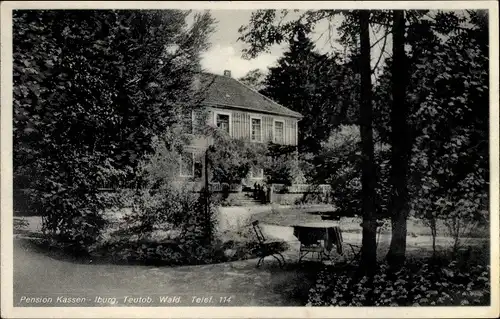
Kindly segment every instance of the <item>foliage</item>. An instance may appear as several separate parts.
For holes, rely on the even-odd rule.
[[[299,153],[298,156],[298,162],[299,168],[303,175],[305,180],[305,183],[309,184],[313,184],[315,183],[316,173],[316,165],[315,158],[316,160],[316,155],[312,153]]]
[[[213,143],[208,150],[211,170],[211,180],[215,182],[226,183],[230,184],[235,183],[239,184],[249,173],[253,166],[261,167],[265,160],[265,154],[267,145],[258,143],[252,143],[243,139],[236,139],[229,136],[226,132],[216,129],[211,131],[211,135],[213,139]]]
[[[264,82],[266,74],[260,69],[254,69],[249,71],[246,75],[240,78],[239,81],[253,89],[259,92],[264,89]]]
[[[304,180],[302,171],[299,166],[299,160],[297,154],[296,146],[287,146],[276,144],[269,144],[267,148],[266,159],[264,166],[264,172],[267,178],[267,183],[273,184],[284,184],[288,186],[295,184],[302,184]]]
[[[454,13],[435,12],[435,20],[420,19],[409,24],[407,42],[410,46],[409,57],[410,76],[406,101],[410,108],[409,120],[411,128],[412,142],[412,156],[410,160],[410,196],[413,213],[425,219],[436,236],[436,221],[444,220],[451,228],[457,247],[461,237],[465,235],[478,223],[486,223],[488,218],[488,111],[488,32],[484,15],[476,11],[468,11],[463,18]],[[376,106],[376,126],[384,140],[390,132],[386,105],[391,99],[387,92],[390,70],[387,68],[380,80],[377,91]],[[460,24],[468,20],[470,28],[465,30]]]
[[[100,248],[100,252],[110,253],[115,261],[127,261],[153,263],[159,262],[172,264],[187,263],[193,263],[216,258],[214,250],[216,222],[214,205],[211,194],[206,192],[196,193],[188,182],[178,179],[180,153],[185,151],[181,138],[174,138],[180,131],[169,132],[169,140],[174,141],[174,145],[169,145],[160,140],[155,145],[155,152],[143,159],[137,169],[137,188],[128,190],[124,189],[120,192],[123,208],[130,208],[118,225],[118,229],[104,243]],[[163,234],[162,238],[157,238],[158,233]]]
[[[361,211],[361,163],[360,136],[359,127],[355,125],[341,125],[338,129],[333,132],[327,142],[322,144],[322,148],[318,156],[314,159],[316,166],[314,181],[319,184],[324,183],[330,184],[332,187],[331,197],[342,214],[351,215],[360,215]],[[378,210],[377,215],[381,217],[388,215],[388,176],[390,167],[388,157],[388,148],[386,144],[378,142],[375,146],[375,158],[377,163],[379,184],[377,190],[377,206]]]
[[[490,304],[490,267],[479,264],[465,264],[457,261],[441,260],[409,260],[399,271],[393,272],[385,263],[380,265],[371,283],[366,276],[356,279],[354,271],[348,271],[337,273],[329,269],[319,274],[316,285],[310,292],[308,305],[317,306],[439,306],[486,305]]]
[[[94,258],[104,258],[114,263],[157,265],[192,265],[209,264],[249,259],[258,257],[258,243],[256,239],[251,241],[246,240],[240,241],[216,241],[210,246],[194,246],[188,247],[184,244],[174,241],[166,241],[162,242],[153,240],[135,241],[129,241],[128,239],[105,243],[101,248]],[[278,242],[278,251],[283,251],[287,249],[286,242]]]
[[[233,183],[239,184],[247,177],[252,167],[263,168],[268,183],[281,183],[289,185],[300,178],[301,174],[297,159],[295,146],[285,146],[271,143],[267,144],[249,142],[243,139],[236,139],[231,137],[225,132],[216,129],[209,132],[215,142],[209,149],[209,157],[211,168],[211,180],[215,182],[226,183],[230,184]]]
[[[22,218],[14,218],[13,221],[13,227],[14,233],[18,232],[22,232],[28,229],[29,223],[26,219]]]
[[[154,153],[146,158],[138,168],[138,178],[141,182],[139,187],[130,191],[124,190],[121,195],[132,204],[130,213],[124,216],[124,226],[130,234],[139,234],[138,240],[142,240],[150,236],[152,232],[159,230],[168,231],[176,231],[185,249],[190,249],[196,246],[209,246],[216,226],[215,209],[211,194],[206,192],[196,193],[190,184],[178,179],[180,153],[174,147],[170,147],[164,143],[158,142]]]
[[[337,57],[333,57],[316,52],[312,41],[306,37],[305,32],[298,30],[296,38],[291,39],[289,48],[277,62],[277,66],[269,68],[269,72],[264,82],[263,94],[283,105],[302,114],[304,118],[298,123],[299,133],[299,151],[317,153],[321,142],[327,139],[332,129],[342,123],[352,123],[356,121],[357,111],[358,78],[349,64],[342,64]]]
[[[411,206],[417,215],[427,218],[434,234],[436,233],[436,219],[444,219],[457,240],[464,224],[470,229],[477,223],[487,223],[488,160],[488,17],[486,12],[469,10],[452,12],[410,10],[405,12],[405,34],[398,28],[400,53],[405,53],[407,62],[400,64],[391,57],[385,59],[382,75],[378,77],[376,89],[363,91],[366,97],[373,93],[375,105],[375,129],[379,133],[382,144],[390,142],[397,163],[398,154],[404,154],[402,160],[406,161],[406,152],[399,153],[402,148],[409,147],[412,154],[409,166],[410,179],[409,184]],[[324,22],[330,30],[339,16],[343,18],[338,26],[340,42],[350,54],[354,73],[367,68],[359,63],[366,60],[370,50],[360,51],[359,46],[360,38],[359,27],[361,23],[375,25],[374,30],[383,31],[384,27],[391,26],[394,12],[381,10],[365,12],[364,19],[358,19],[357,11],[310,10],[299,13],[291,10],[258,10],[252,14],[249,24],[240,28],[240,39],[250,45],[244,52],[244,56],[252,58],[272,45],[292,41],[302,33],[308,34]],[[393,170],[391,183],[404,190],[405,186],[398,177],[406,174],[406,165],[401,165],[401,171],[397,171],[399,165],[389,166],[387,152],[380,152],[372,162],[377,162],[380,185],[377,190],[380,210],[379,214],[385,214],[390,192],[387,181],[389,169]],[[391,119],[390,111],[394,96],[403,91],[398,85],[407,84],[405,103],[409,109],[409,115]],[[402,121],[409,121],[411,142],[398,144],[399,135],[390,141],[392,127],[398,127]],[[330,167],[321,167],[321,155],[317,163],[320,179],[340,169],[333,159]],[[332,180],[344,182],[339,184],[339,188],[354,189],[346,181],[361,183],[353,171],[342,180],[334,175]],[[405,230],[406,216],[394,221],[394,230]],[[393,205],[395,212],[400,207],[406,207],[407,198],[402,192],[402,201]],[[343,206],[360,208],[360,202],[347,200],[351,204]],[[397,77],[399,71],[407,71],[411,78]],[[348,168],[356,172],[357,161],[352,161]],[[394,62],[402,67],[395,68],[396,74],[392,74],[391,69]],[[385,44],[389,30],[376,42],[384,39]],[[328,158],[343,158],[341,152]],[[396,241],[405,234],[395,232]],[[362,99],[368,108],[369,99]],[[369,82],[365,72],[365,85]],[[393,78],[402,80],[391,83]],[[350,196],[338,196],[342,200]],[[365,152],[364,159],[371,152]],[[376,65],[382,60],[380,55]],[[347,194],[357,194],[351,190]],[[394,199],[399,199],[396,191]]]
[[[177,122],[181,110],[198,104],[191,85],[198,61],[198,53],[206,47],[206,36],[210,32],[212,20],[208,14],[198,15],[192,27],[186,29],[187,12],[173,10],[165,11],[150,11],[88,10],[84,12],[68,10],[36,11],[14,11],[13,43],[14,119],[14,183],[22,180],[32,191],[31,197],[40,213],[44,216],[43,228],[45,232],[82,248],[96,241],[105,223],[102,212],[114,204],[113,198],[98,192],[98,188],[108,184],[123,185],[130,180],[143,156],[152,151],[152,142],[170,126]]]

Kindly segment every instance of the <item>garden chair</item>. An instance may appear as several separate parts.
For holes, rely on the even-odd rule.
[[[359,261],[361,256],[361,245],[357,245],[348,243],[344,243],[351,248],[351,252],[352,250],[353,257],[348,263],[350,264],[355,261]],[[377,232],[376,247],[378,248],[380,240],[381,235],[381,231],[386,222],[381,221],[377,221]],[[362,224],[359,225],[362,226]]]
[[[347,264],[351,264],[355,261],[359,261],[361,256],[361,246],[348,243],[344,243],[348,246],[349,246],[352,252],[353,256]]]
[[[324,260],[328,256],[324,253],[324,249],[319,242],[318,242],[311,244],[307,245],[301,244],[299,252],[299,263],[301,262],[304,257],[310,253],[312,258],[314,258],[314,254],[316,253],[317,258],[320,262]]]
[[[320,237],[314,235],[316,234],[309,234],[309,236],[300,236],[299,263],[301,262],[303,258],[310,254],[313,259],[315,253],[320,263],[326,256],[324,253],[324,248],[320,241],[323,239],[323,234],[320,234]]]
[[[284,268],[285,260],[283,256],[280,252],[280,246],[282,243],[278,241],[270,241],[265,238],[259,225],[259,221],[253,221],[252,224],[255,233],[257,237],[259,246],[257,252],[259,258],[260,258],[257,264],[257,269],[260,265],[262,261],[263,262],[265,258],[269,256],[274,257],[278,261],[280,268]],[[281,257],[281,260],[277,257]]]

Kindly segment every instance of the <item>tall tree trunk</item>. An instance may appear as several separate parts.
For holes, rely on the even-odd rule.
[[[433,257],[436,257],[436,241],[437,231],[436,218],[432,217],[431,222],[430,220],[431,229],[432,241]]]
[[[372,88],[371,77],[370,54],[369,21],[370,11],[366,10],[359,11],[360,34],[360,54],[361,93],[360,110],[360,130],[362,150],[362,207],[363,211],[361,268],[367,274],[373,273],[376,267],[376,231],[375,208],[375,196],[376,180],[374,160],[374,148],[372,126]]]
[[[407,220],[409,209],[409,204],[407,183],[408,179],[408,166],[410,146],[407,120],[408,114],[407,105],[405,101],[405,94],[407,79],[407,65],[404,45],[405,21],[404,11],[400,10],[394,10],[392,31],[393,37],[392,92],[392,97],[391,124],[392,128],[391,137],[392,149],[391,166],[392,164],[391,177],[392,190],[391,195],[391,217],[392,235],[390,247],[387,257],[387,261],[391,266],[398,267],[404,263],[406,250],[407,224]]]

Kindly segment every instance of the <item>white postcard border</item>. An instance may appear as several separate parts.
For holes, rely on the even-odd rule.
[[[103,317],[118,318],[245,318],[253,317],[268,318],[282,317],[287,318],[319,318],[323,317],[342,318],[370,317],[375,318],[398,318],[406,317],[439,318],[496,317],[499,312],[499,176],[499,139],[498,32],[498,3],[494,1],[365,1],[334,1],[327,2],[309,1],[305,2],[299,1],[280,2],[276,1],[220,2],[179,2],[175,1],[163,2],[75,1],[60,2],[56,1],[12,1],[1,3],[1,107],[1,244],[1,316],[7,318],[99,318]],[[31,308],[13,307],[13,268],[12,161],[12,9],[48,9],[109,9],[113,8],[130,9],[229,9],[251,9],[268,8],[283,9],[287,8],[300,9],[333,8],[340,9],[489,9],[490,39],[490,207],[491,237],[490,241],[491,253],[491,307],[404,307],[384,308],[348,307],[342,308],[298,307],[173,307],[166,308],[158,307],[149,308],[141,307],[75,308],[71,307],[43,308]]]

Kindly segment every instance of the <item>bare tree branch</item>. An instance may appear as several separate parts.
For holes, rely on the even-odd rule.
[[[375,65],[371,71],[373,74],[377,68],[385,51],[387,41],[388,33],[385,33],[387,34],[383,37],[384,39],[384,41],[377,61]]]
[[[387,29],[387,30],[383,36],[375,41],[371,46],[370,48],[372,48],[383,40],[386,41],[387,36],[392,33],[392,30],[391,29]]]

